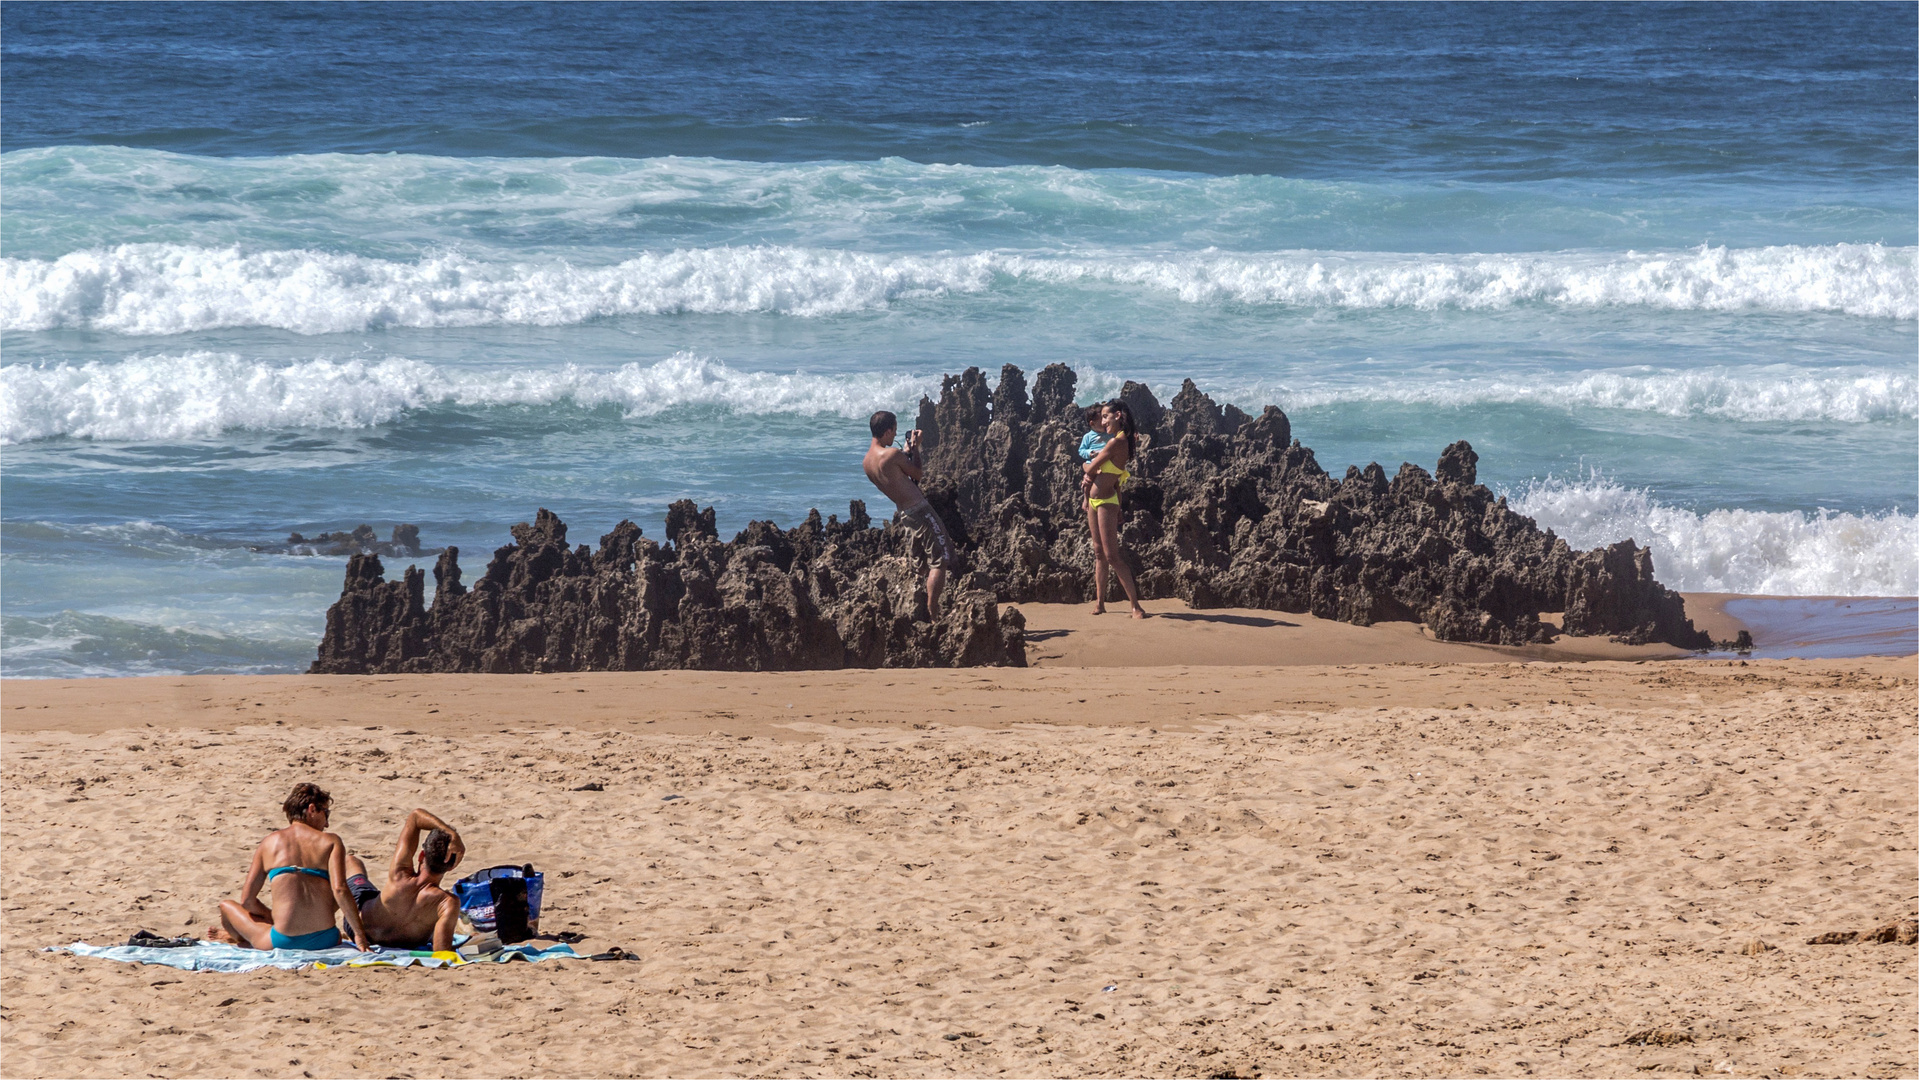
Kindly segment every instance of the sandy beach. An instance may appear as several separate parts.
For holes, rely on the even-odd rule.
[[[1064,610],[1031,617],[1064,632],[1038,641],[1030,670],[367,677],[229,676],[5,683],[1,1051],[7,1076],[1541,1075],[1910,1076],[1918,1069],[1914,948],[1894,944],[1808,945],[1813,934],[1882,926],[1916,906],[1913,661],[1551,661],[1428,642],[1404,625],[1359,629],[1288,666],[1246,664],[1245,649],[1281,650],[1292,627],[1239,622],[1086,620]],[[639,961],[224,975],[76,959],[44,946],[203,930],[292,783],[311,778],[335,793],[334,826],[356,850],[383,853],[408,808],[434,808],[461,827],[478,865],[531,859],[549,875],[545,929],[587,933],[581,952],[621,945]],[[1395,664],[1329,662],[1421,648],[1443,651]]]
[[[0,4],[0,1077],[1919,1077],[1919,4]],[[286,828],[288,802],[320,821],[386,885],[369,941],[444,940],[455,920],[403,861],[421,828],[457,826],[462,878],[527,863],[553,948],[467,938],[468,956],[311,952],[256,970],[222,935],[222,902],[278,905],[277,938],[321,945],[357,915],[341,842]]]

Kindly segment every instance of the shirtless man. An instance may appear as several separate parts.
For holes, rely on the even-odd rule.
[[[208,929],[207,939],[258,949],[331,949],[343,942],[334,918],[336,911],[346,915],[354,947],[364,950],[370,944],[347,884],[346,848],[340,837],[326,830],[330,817],[331,796],[312,783],[297,784],[282,806],[290,825],[269,834],[255,849],[239,899],[220,901],[222,926]],[[271,882],[274,903],[270,908],[258,898],[262,887]]]
[[[909,433],[904,451],[893,447],[897,432],[897,417],[891,411],[878,411],[870,419],[872,442],[864,457],[863,469],[868,479],[898,507],[902,521],[925,534],[936,560],[929,572],[926,585],[929,615],[935,619],[939,618],[938,599],[948,569],[957,563],[957,551],[937,513],[929,504],[918,483],[924,473],[920,431],[915,429]]]
[[[441,878],[462,860],[465,848],[456,831],[425,809],[414,809],[403,823],[384,889],[376,889],[368,879],[366,863],[356,856],[347,855],[347,886],[357,903],[357,910],[372,943],[393,947],[414,948],[430,941],[432,951],[450,951],[460,910],[457,898],[440,886]]]

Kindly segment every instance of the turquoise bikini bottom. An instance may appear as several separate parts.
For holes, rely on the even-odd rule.
[[[284,935],[276,928],[270,930],[270,942],[275,949],[320,950],[335,948],[341,943],[342,938],[337,926],[331,926],[322,930],[294,936]]]

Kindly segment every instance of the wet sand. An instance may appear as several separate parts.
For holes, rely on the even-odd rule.
[[[1169,665],[1159,628],[1207,629],[1178,619],[1079,627],[1062,614],[1056,648],[1117,649],[1126,666],[745,675],[677,672],[503,677],[215,677],[0,684],[0,851],[6,870],[0,921],[0,1069],[10,1076],[1223,1075],[1914,1075],[1919,954],[1906,945],[1809,946],[1817,932],[1872,929],[1919,904],[1914,664],[1900,660]],[[336,794],[335,826],[356,850],[384,853],[405,810],[426,805],[461,826],[477,865],[532,860],[549,874],[545,929],[586,932],[582,952],[621,944],[641,961],[232,975],[191,974],[41,953],[43,945],[204,928],[293,783],[311,778]],[[1393,628],[1352,629],[1395,650],[1417,645]]]
[[[1366,627],[1300,614],[1248,609],[1189,609],[1176,600],[1143,603],[1148,619],[1133,620],[1124,602],[1109,606],[1106,614],[1093,615],[1090,605],[1018,605],[1027,622],[1028,662],[1037,667],[1262,666],[1416,663],[1480,663],[1519,660],[1650,660],[1686,657],[1693,653],[1667,645],[1623,646],[1602,638],[1563,637],[1549,645],[1502,647],[1436,641],[1419,623],[1393,622]]]
[[[1726,594],[1687,594],[1688,610],[1700,624],[1717,639],[1733,639],[1739,629],[1749,630],[1755,645],[1750,655],[1757,658],[1839,658],[1870,655],[1902,656],[1919,652],[1919,599],[1908,597],[1781,597]],[[1721,634],[1714,627],[1721,625],[1732,632]]]

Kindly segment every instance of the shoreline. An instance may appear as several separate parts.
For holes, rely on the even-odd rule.
[[[1732,641],[1742,629],[1754,635],[1756,649],[1749,655],[1723,650],[1696,652],[1662,644],[1625,647],[1602,637],[1562,637],[1545,645],[1508,646],[1436,641],[1419,622],[1381,622],[1369,627],[1266,609],[1190,609],[1176,599],[1144,602],[1153,618],[1134,624],[1123,601],[1109,601],[1107,615],[1092,617],[1089,604],[1013,604],[1027,617],[1027,662],[1034,668],[1177,666],[1251,667],[1342,664],[1642,661],[1730,658],[1825,659],[1919,654],[1919,597],[1790,597],[1721,593],[1684,593],[1687,617],[1716,641]],[[0,677],[9,694],[39,683],[83,683],[194,678],[284,679],[305,677],[292,672],[271,674],[77,676],[68,678]],[[1850,606],[1874,609],[1878,615],[1861,621],[1846,610]],[[846,669],[819,669],[812,674],[862,670],[933,671],[942,669]],[[1557,626],[1560,615],[1546,612],[1541,620]],[[713,671],[708,674],[753,675],[749,672]],[[1793,653],[1795,642],[1809,646]]]
[[[749,718],[762,727],[791,720],[881,724],[920,707],[951,723],[994,723],[996,714],[1027,711],[1055,723],[1101,723],[1116,701],[1141,722],[1178,726],[1216,716],[1239,716],[1269,705],[1267,689],[1332,672],[1367,671],[1389,703],[1425,702],[1439,686],[1454,694],[1438,708],[1472,708],[1469,687],[1508,668],[1613,671],[1646,665],[1713,666],[1751,660],[1734,652],[1691,652],[1668,645],[1618,645],[1600,637],[1562,637],[1550,645],[1503,646],[1435,641],[1421,623],[1377,623],[1368,627],[1285,612],[1223,608],[1192,610],[1174,600],[1147,600],[1149,620],[1131,620],[1122,601],[1093,617],[1087,604],[1016,604],[1027,617],[1027,668],[849,668],[800,671],[555,671],[538,675],[431,673],[412,675],[134,675],[72,679],[0,679],[0,731],[99,731],[156,724],[218,730],[269,715],[288,725],[398,723],[487,732],[504,709],[521,717],[565,716],[581,730],[619,725],[624,695],[648,699],[655,731],[699,733]],[[1749,628],[1726,605],[1769,598],[1721,593],[1688,593],[1687,615],[1719,640]],[[1017,693],[1020,699],[953,704],[981,686]],[[1339,694],[1317,694],[1292,704],[1335,709],[1354,703]],[[1191,678],[1212,683],[1201,697],[1182,688]],[[1820,662],[1882,662],[1873,654]],[[1854,600],[1789,598],[1789,604]]]
[[[1733,594],[1686,594],[1689,613],[1697,600],[1708,621],[1751,632],[1754,644],[1753,657],[1841,658],[1863,655],[1909,655],[1919,651],[1919,597],[1780,596]],[[1716,640],[1723,640],[1717,630],[1709,630]]]

